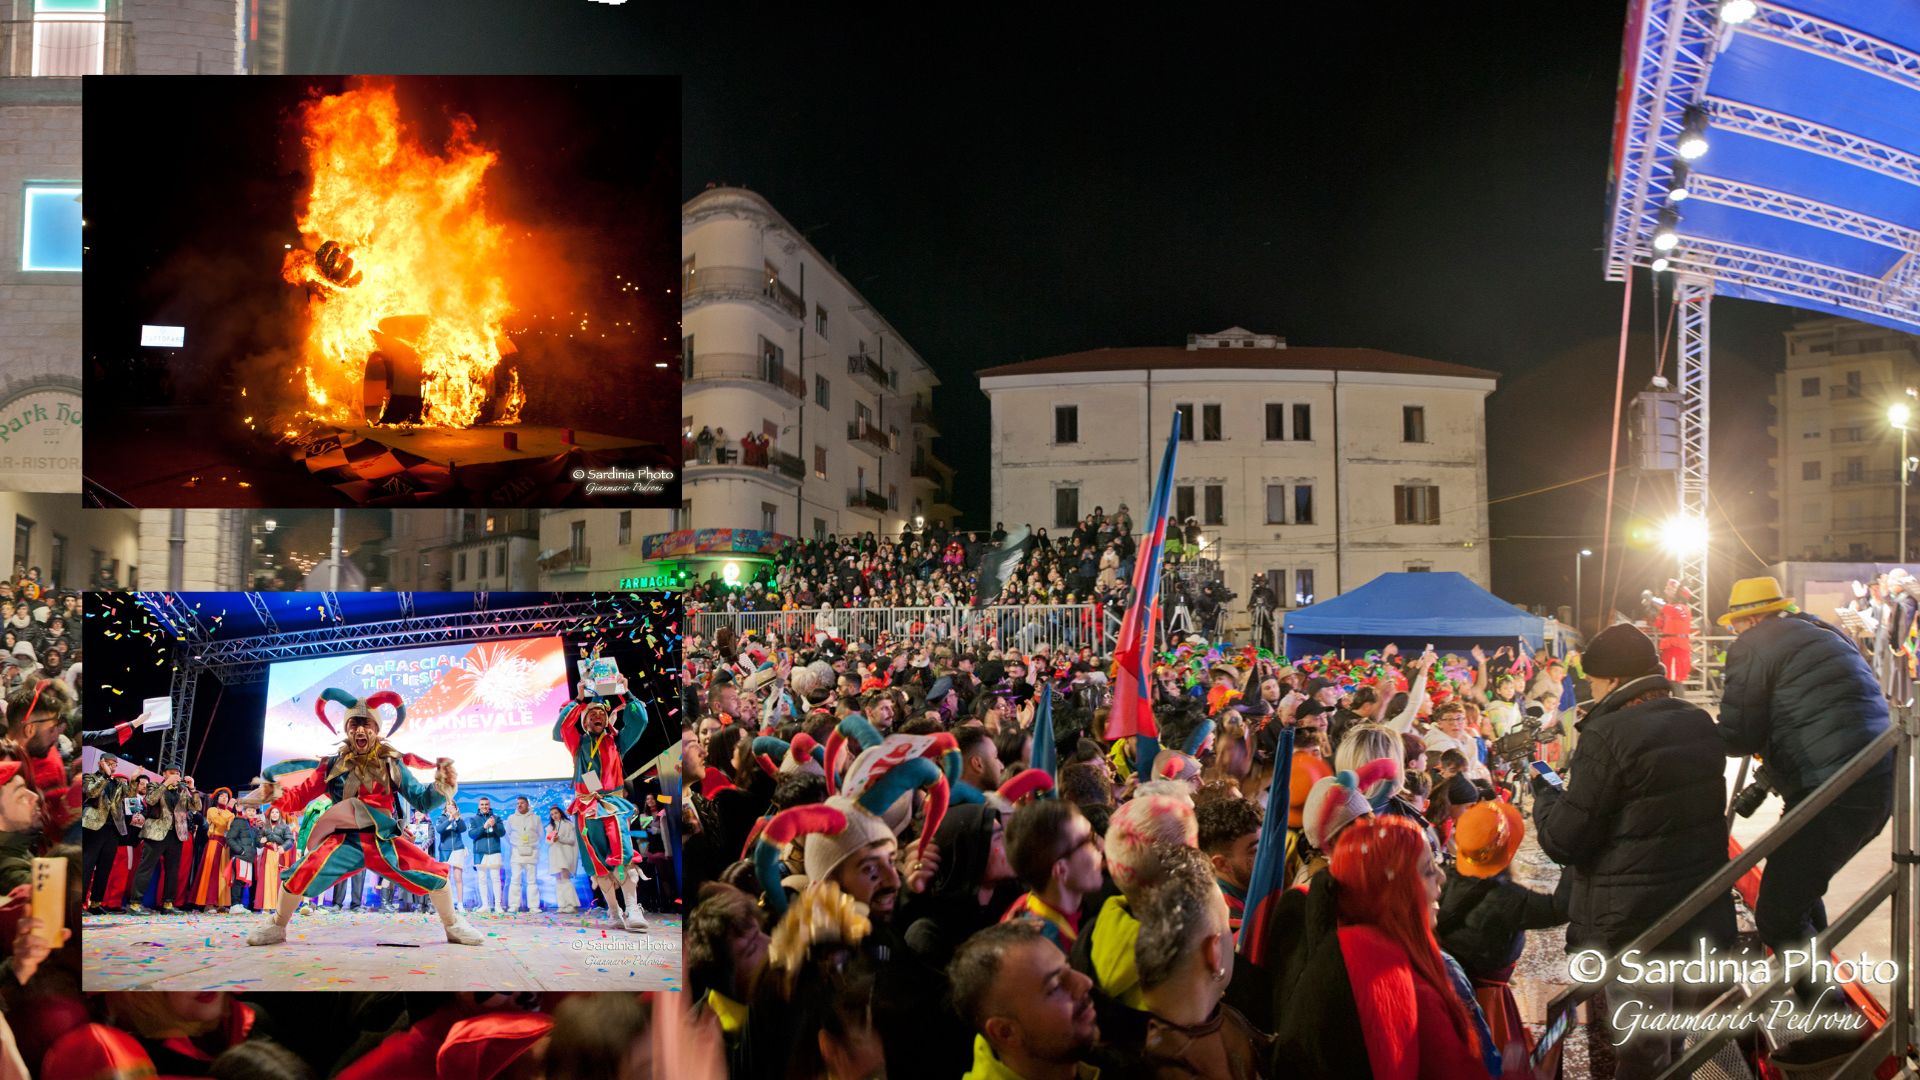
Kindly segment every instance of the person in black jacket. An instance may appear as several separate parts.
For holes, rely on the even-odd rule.
[[[1728,650],[1725,686],[1718,729],[1728,755],[1759,754],[1770,787],[1780,795],[1789,811],[1890,728],[1888,704],[1867,662],[1842,631],[1812,616],[1793,612],[1774,578],[1737,581],[1728,613],[1719,620],[1739,635]],[[1754,917],[1760,939],[1776,953],[1804,944],[1828,924],[1822,899],[1834,875],[1888,824],[1893,806],[1893,756],[1891,751],[1766,859]],[[1794,985],[1803,1006],[1816,1001],[1822,989],[1804,978]]]
[[[1595,636],[1585,654],[1585,670],[1599,699],[1577,726],[1580,735],[1564,790],[1533,776],[1535,830],[1542,850],[1567,869],[1569,954],[1590,948],[1613,956],[1727,864],[1728,852],[1724,760],[1719,732],[1708,713],[1673,696],[1653,641],[1631,624],[1617,624]],[[1734,939],[1734,911],[1730,893],[1719,897],[1652,952],[1667,956],[1693,952],[1702,937],[1718,949]],[[1676,1033],[1638,1031],[1616,1048],[1620,1077],[1657,1075],[1681,1051],[1684,1040]],[[1625,1001],[1637,999],[1654,1012],[1698,1012],[1714,994],[1713,986],[1642,985],[1609,987],[1609,1016]]]

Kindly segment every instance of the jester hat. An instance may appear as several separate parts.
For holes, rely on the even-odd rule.
[[[405,724],[406,706],[400,695],[394,690],[379,690],[364,699],[355,698],[349,691],[329,686],[321,692],[315,703],[315,713],[320,722],[334,735],[340,734],[328,717],[326,706],[328,702],[340,703],[344,708],[343,721],[358,717],[373,718],[377,730],[378,718],[375,711],[384,704],[394,708],[394,719],[382,738],[390,739]]]

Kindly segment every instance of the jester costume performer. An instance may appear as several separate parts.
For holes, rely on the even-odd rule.
[[[626,785],[621,756],[637,744],[649,721],[644,705],[627,693],[624,678],[614,706],[602,699],[576,700],[564,706],[553,728],[552,738],[566,746],[573,760],[575,798],[566,810],[575,820],[581,852],[593,881],[606,900],[610,917],[617,927],[638,933],[649,927],[636,896],[629,864],[635,857],[628,839],[627,822],[637,809],[620,795]],[[626,904],[623,916],[619,892],[625,894]]]
[[[405,704],[397,693],[386,689],[361,700],[338,688],[327,688],[315,703],[316,715],[331,733],[335,730],[325,711],[329,701],[345,706],[345,739],[338,753],[317,760],[293,760],[269,768],[248,802],[275,804],[287,818],[300,815],[318,798],[331,800],[306,836],[307,849],[282,873],[282,887],[275,915],[247,936],[249,946],[284,943],[288,921],[307,898],[332,887],[339,879],[367,868],[412,893],[430,897],[450,943],[479,946],[485,940],[453,908],[444,866],[414,844],[405,831],[399,801],[429,813],[453,798],[458,781],[450,758],[433,762],[400,752],[387,742],[405,723]],[[391,705],[395,717],[383,739],[374,710]],[[410,768],[433,769],[436,777],[430,786],[413,777]]]

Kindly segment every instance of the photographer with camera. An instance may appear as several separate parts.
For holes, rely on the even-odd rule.
[[[1742,792],[1735,809],[1751,815],[1770,786],[1790,810],[1890,727],[1888,704],[1864,657],[1843,632],[1816,617],[1795,611],[1773,577],[1736,581],[1722,623],[1738,635],[1728,649],[1718,729],[1728,756],[1758,755],[1765,760],[1753,786]],[[1761,941],[1776,952],[1799,945],[1828,925],[1822,899],[1833,876],[1889,822],[1893,800],[1893,761],[1891,752],[1767,858],[1754,914]],[[1819,991],[1803,982],[1795,985],[1796,995],[1809,1006]]]
[[[1585,654],[1585,669],[1598,700],[1577,725],[1581,734],[1563,787],[1552,771],[1532,771],[1535,831],[1542,850],[1565,868],[1569,920],[1566,943],[1569,955],[1589,947],[1614,955],[1727,864],[1729,835],[1724,814],[1724,756],[1713,720],[1705,711],[1674,696],[1653,641],[1631,624],[1618,624],[1595,635]],[[1618,1077],[1658,1076],[1684,1047],[1684,1032],[1634,1031],[1616,1050]],[[1609,986],[1607,1015],[1613,1016],[1623,1001],[1635,997],[1659,1013],[1696,1011],[1715,995],[1713,986],[1673,985]],[[1731,944],[1736,932],[1731,894],[1722,895],[1656,949],[1661,954],[1691,951],[1702,936],[1717,948]]]
[[[1256,573],[1253,577],[1249,595],[1249,610],[1253,643],[1259,647],[1277,648],[1274,630],[1274,613],[1279,603],[1275,586],[1267,582],[1264,573]]]

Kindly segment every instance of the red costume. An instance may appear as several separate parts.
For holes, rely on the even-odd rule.
[[[1659,650],[1663,669],[1669,681],[1677,684],[1686,682],[1691,672],[1693,626],[1689,609],[1678,600],[1670,600],[1661,607],[1656,626]]]

